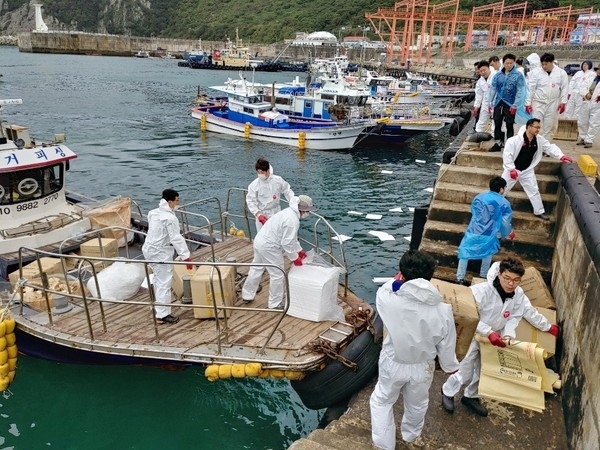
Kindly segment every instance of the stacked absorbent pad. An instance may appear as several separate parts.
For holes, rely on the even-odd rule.
[[[340,269],[336,267],[325,267],[317,265],[292,266],[288,276],[290,291],[290,306],[288,310],[289,315],[303,319],[318,322],[328,320],[340,321],[345,319],[342,308],[337,302],[337,297]]]

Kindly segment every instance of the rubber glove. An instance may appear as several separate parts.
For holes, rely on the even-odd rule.
[[[298,257],[301,259],[305,259],[307,256],[306,252],[304,250],[300,250],[298,253]]]
[[[186,267],[187,270],[193,270],[194,267],[193,264],[187,264]],[[191,258],[187,258],[183,261],[191,263],[192,262]]]
[[[293,261],[293,264],[296,266],[301,266],[303,265],[302,260],[301,256],[300,258],[299,256],[297,259]]]
[[[488,336],[488,338],[491,344],[502,348],[506,347],[505,343],[497,332],[491,332]]]
[[[571,97],[571,94],[568,94],[567,99],[568,101]]]
[[[560,330],[558,326],[559,325],[554,324],[553,323],[548,331],[548,333],[552,334],[553,336],[558,337],[559,332]]]
[[[565,155],[561,157],[560,160],[563,163],[573,163],[573,159],[569,156]]]
[[[517,111],[517,107],[514,105],[513,105],[509,108],[509,112],[511,115],[515,115]]]
[[[478,107],[474,107],[472,112],[472,116],[476,118],[478,117],[479,113],[479,109]]]
[[[558,109],[559,114],[563,114],[565,110],[566,106],[566,104],[564,103],[560,103],[562,104],[559,104],[557,111]]]
[[[518,171],[515,169],[511,169],[510,172],[510,178],[514,180],[517,180],[518,178]]]
[[[596,102],[599,103],[600,103],[600,97],[599,95],[596,99]]]
[[[491,115],[493,112],[493,107],[494,106],[490,105],[488,107],[488,111]]]
[[[526,113],[531,114],[533,110],[533,107],[531,105],[527,105],[526,107],[525,105],[525,109]]]
[[[258,220],[263,226],[267,221],[268,220],[266,216],[262,214],[259,214],[258,216]]]
[[[515,230],[511,231],[508,235],[508,237],[510,240],[514,240],[516,235],[514,231]]]

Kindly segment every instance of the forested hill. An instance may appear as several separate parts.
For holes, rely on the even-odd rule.
[[[223,39],[226,35],[233,39],[236,27],[245,42],[271,43],[293,38],[297,31],[311,32],[324,30],[339,35],[363,34],[360,27],[368,24],[364,16],[365,12],[376,12],[379,7],[393,7],[395,0],[168,0],[42,0],[44,20],[51,30],[74,30],[145,36],[214,40]],[[0,34],[11,34],[32,29],[34,25],[34,14],[31,0],[0,0]],[[590,6],[591,0],[528,0],[528,11],[572,4],[574,8]],[[489,4],[491,0],[461,0],[461,9],[468,11],[474,6]],[[523,0],[507,0],[506,5],[523,3]],[[376,38],[372,31],[368,37]]]

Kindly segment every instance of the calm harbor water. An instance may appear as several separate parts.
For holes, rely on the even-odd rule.
[[[238,77],[238,73],[179,68],[174,60],[35,54],[20,53],[14,47],[0,47],[0,98],[21,98],[25,104],[2,108],[4,120],[29,127],[33,137],[44,139],[59,133],[67,134],[67,145],[80,156],[71,165],[68,182],[70,189],[93,196],[129,195],[146,211],[156,206],[161,191],[168,186],[178,190],[184,202],[215,195],[222,198],[228,187],[245,187],[254,178],[253,163],[263,155],[273,164],[275,172],[290,182],[296,192],[312,196],[320,211],[337,230],[353,238],[346,242],[352,289],[373,304],[376,287],[371,278],[394,275],[400,254],[407,250],[413,215],[407,209],[428,203],[431,194],[423,189],[432,186],[443,151],[451,139],[446,130],[420,137],[396,148],[366,148],[335,152],[299,152],[292,148],[214,135],[200,135],[198,123],[188,115],[197,87],[222,84],[227,77]],[[0,402],[0,448],[31,449],[45,448],[74,449],[126,448],[131,449],[283,449],[315,428],[324,412],[306,410],[286,380],[256,380],[208,383],[201,368],[192,367],[178,371],[136,366],[93,366],[61,364],[20,356],[16,380]],[[295,73],[255,74],[256,82],[289,81]],[[383,215],[382,220],[368,220],[363,216],[348,215],[349,210]],[[397,240],[382,242],[367,231],[385,231]],[[388,211],[399,206],[404,212]]]

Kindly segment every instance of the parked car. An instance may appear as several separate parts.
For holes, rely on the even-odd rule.
[[[571,76],[575,74],[577,71],[581,70],[581,65],[579,64],[568,64],[562,69],[564,69],[567,74],[567,75]]]

